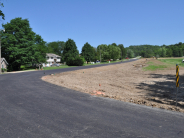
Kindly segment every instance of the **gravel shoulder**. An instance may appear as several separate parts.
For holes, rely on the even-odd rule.
[[[166,64],[154,59],[142,59],[135,61],[121,64],[105,66],[79,70],[68,72],[59,73],[54,75],[49,75],[42,77],[42,80],[46,81],[53,84],[68,88],[86,93],[88,93],[92,95],[99,96],[116,99],[117,100],[150,106],[174,111],[184,112],[184,77],[183,79],[184,72],[184,68],[180,66],[180,84],[178,96],[178,107],[175,107],[175,91],[176,93],[175,79],[176,71],[174,66],[169,66],[165,70],[145,71],[142,67],[147,66],[149,61],[154,63],[158,65]]]

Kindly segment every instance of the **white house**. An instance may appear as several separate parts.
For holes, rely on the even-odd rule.
[[[7,69],[8,63],[5,58],[1,58],[1,68]]]
[[[46,66],[49,66],[53,64],[54,63],[60,63],[61,61],[61,56],[51,53],[46,53],[46,60],[47,58],[46,63],[47,61],[46,65],[44,62],[43,64],[44,68]]]

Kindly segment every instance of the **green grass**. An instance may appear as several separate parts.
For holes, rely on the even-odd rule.
[[[168,67],[165,65],[149,65],[149,66],[142,68],[146,71],[151,70],[151,71],[160,70],[165,70],[163,69]]]
[[[77,66],[60,65],[62,66],[56,67],[43,67],[44,70],[48,70],[59,69],[66,68],[75,67]],[[21,65],[20,70],[21,71],[35,70],[37,68],[33,67],[29,67],[24,65]],[[93,65],[104,64],[109,64],[108,60],[107,62],[103,62],[95,64],[90,64],[92,63],[87,64],[85,62],[83,66]],[[117,60],[119,61],[110,61],[110,63],[121,62],[121,61],[122,60]],[[128,59],[123,59],[122,61],[125,61]],[[37,69],[39,69],[38,67]]]
[[[58,67],[43,67],[44,70],[48,70],[57,69],[68,68],[73,67],[77,67],[75,66],[70,66],[66,65],[62,65]]]
[[[110,61],[110,63],[109,62],[109,61],[98,63],[94,64],[88,63],[89,64],[84,63],[84,66],[93,65],[104,64],[108,64],[118,62],[121,62],[121,60],[117,60],[119,61]],[[122,61],[127,61],[127,59],[123,59]]]
[[[151,61],[147,63],[148,65],[149,66],[142,68],[146,71],[151,70],[151,71],[158,70],[164,70],[164,69],[169,67],[176,66],[177,63],[178,65],[184,67],[184,63],[182,61],[184,58],[169,58],[167,59],[157,59],[162,62],[163,62],[163,65],[157,65],[156,63],[152,62]]]
[[[159,61],[170,64],[171,65],[175,65],[175,67],[177,63],[179,66],[183,66],[184,68],[184,63],[182,63],[183,58],[177,59],[173,59],[175,58],[171,59],[159,59]]]
[[[154,64],[154,63],[150,61],[151,62],[146,63],[150,65]]]

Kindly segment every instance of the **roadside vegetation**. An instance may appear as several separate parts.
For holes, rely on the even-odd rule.
[[[4,28],[6,32],[0,32],[1,37],[1,41],[2,57],[4,57],[9,64],[7,70],[8,71],[31,70],[35,70],[37,66],[43,63],[46,63],[46,53],[52,53],[61,56],[61,63],[65,62],[67,66],[61,66],[61,68],[65,68],[68,66],[79,66],[94,65],[92,64],[87,64],[84,62],[92,62],[101,61],[100,65],[101,64],[107,64],[110,59],[111,63],[118,62],[123,59],[133,58],[139,56],[148,58],[153,57],[182,57],[184,54],[184,43],[179,42],[178,44],[170,45],[166,46],[166,45],[159,46],[147,45],[138,45],[130,46],[125,48],[123,44],[118,44],[114,43],[108,44],[101,44],[95,47],[86,42],[83,46],[80,54],[77,48],[75,41],[69,38],[66,42],[64,41],[58,41],[48,42],[44,41],[42,37],[34,32],[30,25],[29,20],[19,17],[14,19],[13,19],[6,23],[7,24],[2,24],[2,28]],[[149,70],[162,69],[166,67],[161,65],[158,66],[154,65],[150,65],[145,69]],[[4,18],[5,17],[4,13],[0,9],[0,17]],[[55,67],[43,67],[46,69],[55,69]],[[172,63],[172,60],[168,61],[162,60],[165,62]],[[179,65],[183,66],[183,64],[178,61]],[[28,67],[25,65],[33,65],[32,67]],[[0,5],[3,6],[3,2],[0,2]]]
[[[23,19],[19,17],[11,20],[11,21],[1,26],[5,29],[5,32],[1,32],[2,44],[2,57],[4,57],[9,64],[7,70],[8,72],[11,71],[32,70],[38,68],[39,64],[46,63],[46,53],[53,53],[61,56],[61,63],[66,62],[66,65],[71,66],[81,66],[85,65],[85,62],[93,62],[100,61],[104,64],[109,60],[113,60],[114,63],[118,59],[125,59],[127,55],[126,50],[122,44],[117,45],[116,43],[108,44],[110,45],[102,44],[96,47],[91,46],[87,41],[82,48],[82,52],[80,54],[77,48],[75,41],[69,38],[66,42],[62,41],[51,42],[47,43],[43,40],[41,36],[32,31],[33,30],[30,26],[28,19]],[[32,67],[28,67],[25,65],[33,65]],[[48,68],[51,69],[53,68]]]
[[[127,55],[131,58],[137,56],[141,56],[147,58],[153,57],[153,56],[158,58],[161,57],[182,57],[184,54],[184,43],[180,42],[179,43],[168,45],[160,45],[162,46],[154,45],[136,45],[130,46],[126,48],[127,52]]]
[[[159,61],[166,63],[171,65],[176,66],[177,63],[178,65],[184,67],[184,62],[182,62],[183,58],[179,58],[175,59],[173,58],[171,59],[159,59]]]
[[[171,66],[167,64],[162,64],[162,63],[155,59],[155,60],[150,61],[146,63],[148,65],[142,69],[145,71],[152,71],[159,70],[163,70]]]
[[[170,58],[166,59],[161,59],[155,60],[157,59],[149,61],[146,63],[148,65],[142,69],[145,71],[149,71],[150,69],[150,71],[159,70],[163,70],[167,68],[175,67],[177,63],[180,67],[181,66],[184,67],[184,62],[182,62],[183,58]]]

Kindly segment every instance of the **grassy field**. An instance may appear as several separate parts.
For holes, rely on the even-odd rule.
[[[58,69],[64,68],[77,67],[75,66],[62,65],[60,65],[62,66],[56,67],[43,67],[44,70],[47,70]],[[24,66],[26,65],[21,65],[21,71],[35,70],[37,68],[33,67],[35,68],[29,67]],[[103,62],[95,64],[90,64],[92,63],[87,64],[85,62],[83,66],[93,65],[104,64],[109,64],[108,60],[107,62]],[[121,62],[121,60],[117,60],[119,61],[112,61],[109,63]],[[123,61],[126,61],[126,59],[123,59]]]
[[[66,65],[62,65],[58,67],[43,67],[44,70],[48,70],[57,69],[66,68],[75,67],[77,66],[70,66]]]
[[[148,65],[149,66],[142,68],[146,71],[150,71],[149,70],[151,71],[158,70],[163,70],[169,66],[165,65],[161,65],[154,63],[156,62],[151,62],[151,61],[147,63]]]
[[[94,64],[89,63],[89,64],[84,63],[84,66],[92,65],[105,64],[109,64],[109,61],[105,61],[107,62],[103,62]],[[110,63],[121,62],[121,60],[116,60],[118,61],[110,61]],[[127,61],[127,59],[123,59],[122,61]]]
[[[175,59],[176,58],[173,58],[169,59],[159,59],[159,61],[170,64],[171,65],[175,65],[175,67],[177,63],[179,66],[183,66],[184,68],[184,63],[182,62],[183,58],[179,58]]]
[[[184,67],[184,63],[182,62],[183,58],[170,58],[164,59],[166,58],[162,59],[161,59],[150,61],[146,64],[149,66],[143,68],[143,70],[147,71],[152,70],[150,71],[159,70],[163,70],[170,67],[175,67],[177,63],[180,67],[181,66]],[[161,61],[162,62],[157,62],[157,61]]]

